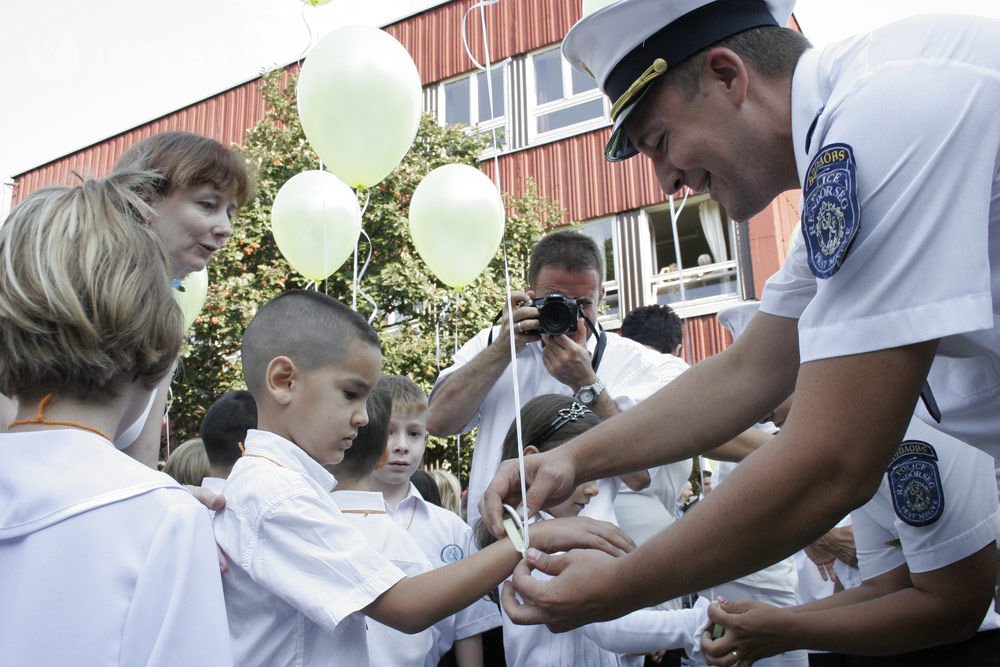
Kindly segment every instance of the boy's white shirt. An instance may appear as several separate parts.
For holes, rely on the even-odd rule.
[[[645,653],[681,648],[696,662],[703,661],[699,639],[709,623],[707,614],[708,600],[699,597],[694,608],[669,610],[641,609],[611,621],[588,624],[564,633],[552,633],[545,625],[516,625],[503,613],[503,636],[507,664],[521,667],[546,667],[557,664],[611,667],[642,665]],[[543,580],[552,578],[535,569],[531,576]],[[552,518],[547,513],[540,513],[543,518]]]
[[[406,575],[369,545],[362,534],[345,520],[330,494],[336,484],[334,477],[296,445],[270,432],[250,429],[246,438],[244,455],[236,464],[223,489],[227,505],[214,519],[216,540],[229,558],[230,568],[223,581],[235,660],[239,666],[283,664],[318,665],[324,664],[369,665],[364,614],[358,613]]]
[[[411,536],[388,516],[385,500],[382,493],[352,490],[334,490],[333,495],[334,500],[343,513],[343,519],[360,530],[370,545],[410,577],[431,571],[432,565]],[[369,618],[367,625],[370,660],[373,667],[423,667],[434,642],[433,631],[429,628],[419,633],[407,634],[389,627]]]
[[[102,437],[72,428],[0,435],[0,592],[0,663],[12,665],[232,665],[218,564],[209,520],[200,504],[173,480],[118,451]]]
[[[408,532],[435,568],[446,565],[475,551],[472,530],[458,515],[423,499],[414,485],[410,482],[407,495],[400,501],[395,511],[388,509],[390,515],[396,523]],[[496,604],[486,598],[482,598],[455,614],[444,619],[433,626],[435,644],[425,661],[426,667],[436,667],[442,656],[451,648],[455,641],[479,634],[501,625],[500,614]]]

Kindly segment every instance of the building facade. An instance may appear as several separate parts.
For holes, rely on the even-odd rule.
[[[727,305],[758,297],[764,282],[780,265],[799,217],[797,191],[782,194],[752,220],[732,221],[721,206],[704,194],[682,193],[671,200],[662,195],[651,166],[641,157],[612,165],[603,159],[603,149],[609,130],[608,105],[592,80],[574,71],[560,55],[560,40],[581,14],[581,0],[510,0],[469,12],[475,0],[458,0],[438,5],[384,28],[407,48],[417,65],[424,87],[424,109],[444,123],[460,123],[489,136],[492,146],[484,155],[480,167],[508,193],[522,196],[533,178],[540,194],[559,203],[565,211],[565,222],[575,221],[607,251],[607,307],[601,318],[607,328],[616,329],[622,316],[638,305],[669,303],[685,321],[685,355],[691,364],[720,351],[730,343],[728,335],[717,323],[713,314]],[[119,155],[134,142],[162,131],[179,129],[211,136],[226,144],[239,144],[266,111],[255,79],[15,177],[13,204],[42,185],[73,182],[74,174],[97,177],[106,173]]]

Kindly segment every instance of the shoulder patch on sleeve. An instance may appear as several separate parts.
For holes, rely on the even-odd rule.
[[[842,264],[859,228],[860,218],[856,166],[851,146],[842,142],[823,146],[809,165],[803,190],[802,232],[806,244],[810,269],[817,278],[826,279],[835,274]]]
[[[897,449],[887,469],[888,482],[896,515],[907,524],[918,527],[928,525],[937,521],[942,515],[945,505],[945,500],[935,450],[929,443],[917,440],[905,440]]]

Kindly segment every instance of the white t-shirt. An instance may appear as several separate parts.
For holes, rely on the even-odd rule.
[[[209,518],[200,504],[173,480],[119,452],[103,437],[73,429],[0,434],[0,662],[6,665],[231,665],[232,660],[218,563]]]
[[[1000,533],[1000,508],[992,461],[989,456],[914,418],[875,495],[868,503],[851,513],[860,569],[866,581],[905,564],[911,572],[920,573],[940,569],[969,556],[996,540]],[[1000,628],[1000,618],[991,606],[980,629]]]
[[[803,229],[815,240],[819,234],[829,245],[815,245],[811,254],[801,233],[782,269],[766,283],[760,311],[798,319],[801,361],[851,355],[934,339],[942,339],[928,381],[944,417],[939,428],[994,455],[1000,454],[1000,21],[943,15],[915,17],[819,50],[809,50],[800,59],[792,79],[792,139],[800,178],[804,184]],[[836,168],[825,176],[852,181],[845,164],[854,163],[859,214],[848,205],[853,187],[831,186],[844,203],[823,196],[809,167],[815,158],[831,160]],[[809,257],[819,257],[815,248],[847,250],[845,260],[830,278],[816,278],[810,270]],[[837,225],[860,219],[854,242],[829,234]],[[916,415],[929,419],[921,404]]]
[[[267,431],[248,430],[244,455],[236,462],[223,490],[227,500],[226,508],[214,516],[215,538],[228,557],[231,566],[223,581],[235,662],[242,667],[294,664],[306,666],[332,664],[369,666],[364,615],[359,612],[406,575],[369,545],[360,531],[346,521],[330,495],[337,482],[331,474],[293,443]]]
[[[476,415],[462,428],[463,433],[478,425],[479,431],[473,452],[468,493],[468,524],[474,526],[479,517],[478,504],[499,466],[503,439],[515,416],[512,368],[510,363],[490,390]],[[620,410],[627,410],[660,388],[659,354],[631,340],[625,339],[613,333],[607,333],[607,345],[596,373]],[[541,343],[528,343],[517,355],[519,393],[522,405],[537,396],[550,393],[573,396],[573,389],[552,376],[544,366]],[[456,353],[453,365],[441,372],[437,383],[466,364],[486,349],[490,330],[486,329],[474,336]],[[614,522],[613,502],[616,484],[600,485],[600,493],[582,515]],[[587,340],[587,348],[593,353],[596,347],[596,337],[592,335]]]
[[[387,515],[386,504],[382,493],[351,490],[335,490],[332,497],[341,511],[343,519],[360,530],[369,544],[408,576],[412,577],[432,570],[431,564],[414,540]],[[421,632],[410,634],[399,631],[369,618],[367,622],[369,651],[372,667],[423,667],[433,642],[433,634],[430,628]]]
[[[474,552],[473,533],[470,527],[455,513],[426,501],[420,495],[415,486],[411,483],[406,497],[402,499],[395,510],[388,510],[395,523],[408,532],[435,568],[450,564]],[[425,663],[426,667],[436,667],[442,656],[451,648],[455,641],[476,635],[499,626],[501,622],[498,606],[487,598],[481,598],[461,611],[438,622],[432,628],[435,640]]]

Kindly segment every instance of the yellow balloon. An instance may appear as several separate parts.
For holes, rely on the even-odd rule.
[[[207,268],[188,274],[182,281],[180,285],[174,292],[175,298],[183,313],[183,330],[188,331],[202,310],[207,296],[208,286],[208,279]]]
[[[505,214],[501,196],[495,185],[484,173],[468,165],[452,164],[437,168],[424,177],[415,190],[410,204],[409,225],[415,248],[427,265],[442,282],[459,290],[474,281],[491,261],[503,237]]]
[[[397,166],[412,144],[419,126],[422,98],[421,80],[415,64],[404,46],[389,34],[377,28],[365,26],[349,26],[335,30],[321,40],[308,55],[300,73],[297,92],[298,111],[306,137],[329,170],[350,186],[357,188],[368,188],[378,183]]]
[[[356,194],[335,175],[325,171],[312,170],[300,173],[291,178],[281,187],[273,202],[271,217],[272,232],[279,249],[294,269],[310,280],[323,280],[335,271],[353,251],[361,230],[360,213]]]

